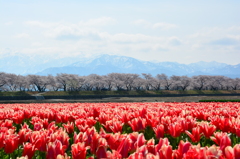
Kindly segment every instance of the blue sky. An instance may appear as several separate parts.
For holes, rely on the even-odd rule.
[[[191,63],[201,61],[213,61],[222,62],[230,64],[236,64],[240,63],[240,1],[236,0],[203,0],[199,1],[195,0],[174,0],[170,1],[162,0],[135,0],[129,1],[125,0],[117,1],[104,0],[100,1],[95,0],[83,1],[71,0],[67,1],[61,0],[43,0],[39,1],[25,0],[9,0],[11,1],[0,0],[0,56],[13,56],[19,54],[30,56],[36,55],[41,56],[48,56],[49,58],[72,57],[93,56],[101,54],[111,54],[129,56],[142,60],[169,61],[173,61],[181,63]]]

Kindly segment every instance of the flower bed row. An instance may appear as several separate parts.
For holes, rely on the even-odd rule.
[[[240,158],[240,108],[239,110],[240,103],[202,103],[104,103],[98,104],[94,103],[48,104],[0,104],[0,158],[42,158],[53,159],[57,158],[62,159],[102,158],[117,159],[125,158],[136,159],[195,159],[228,158],[226,159]]]

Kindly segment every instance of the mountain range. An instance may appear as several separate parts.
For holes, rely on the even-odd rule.
[[[240,77],[240,64],[236,65],[230,65],[213,61],[211,62],[206,62],[202,61],[194,63],[188,64],[182,64],[175,62],[160,62],[142,61],[131,57],[112,55],[103,54],[95,57],[87,58],[84,57],[80,58],[66,58],[54,60],[47,59],[43,57],[37,57],[19,56],[12,58],[8,57],[4,57],[0,59],[0,72],[12,73],[25,75],[29,74],[46,75],[50,74],[55,75],[59,73],[63,73],[83,75],[96,74],[100,75],[104,75],[115,72],[120,73],[135,73],[139,74],[144,73],[149,73],[153,75],[159,74],[163,73],[169,76],[174,75],[185,75],[189,76],[200,75],[221,75],[230,77],[235,78]],[[41,63],[37,62],[36,59],[41,61]]]

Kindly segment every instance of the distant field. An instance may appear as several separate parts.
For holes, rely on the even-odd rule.
[[[215,91],[209,90],[204,90],[200,91],[196,90],[178,91],[174,90],[173,91],[165,90],[161,90],[159,91],[65,91],[67,92],[61,91],[57,91],[41,92],[42,95],[47,96],[60,96],[79,95],[139,95],[164,94],[162,95],[167,94],[233,94],[240,93],[240,90],[219,90]],[[29,96],[40,93],[38,92],[0,92],[0,96]]]

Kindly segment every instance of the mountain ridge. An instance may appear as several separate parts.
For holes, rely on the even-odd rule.
[[[161,62],[155,63],[157,62],[141,61],[131,57],[112,55],[102,55],[85,62],[87,63],[81,62],[77,62],[68,66],[60,67],[54,69],[52,68],[47,69],[36,74],[42,75],[46,75],[49,73],[54,73],[55,75],[58,73],[70,73],[74,74],[83,75],[95,74],[104,75],[115,72],[122,73],[135,73],[139,74],[144,73],[149,73],[153,75],[159,74],[163,73],[169,76],[174,75],[185,75],[189,76],[200,75],[220,75],[227,76],[233,78],[240,77],[240,64],[236,65],[228,65],[224,63],[215,62],[215,61],[211,62],[207,62],[201,61],[196,63],[186,64],[180,64],[176,62]],[[66,68],[70,68],[70,66],[74,68],[72,68],[68,72]]]
[[[176,75],[185,75],[189,76],[202,75],[218,75],[227,76],[233,78],[240,77],[240,64],[234,65],[230,65],[213,61],[211,62],[201,61],[194,63],[186,64],[182,64],[175,62],[158,62],[144,61],[136,59],[132,57],[113,55],[104,54],[94,57],[88,57],[90,58],[83,57],[79,58],[73,57],[51,60],[44,57],[39,57],[35,56],[27,57],[19,55],[19,56],[13,58],[9,57],[4,57],[0,59],[0,72],[12,73],[24,75],[30,74],[45,75],[52,74],[50,75],[55,75],[59,73],[77,74],[83,76],[91,74],[95,74],[104,75],[115,72],[120,73],[135,73],[139,74],[144,73],[149,73],[155,76],[155,75],[163,73],[169,76]],[[45,62],[36,62],[36,57],[39,60]]]

